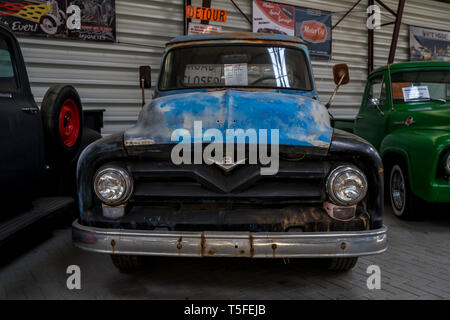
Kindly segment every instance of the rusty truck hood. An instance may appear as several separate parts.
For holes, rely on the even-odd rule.
[[[229,89],[223,90],[182,93],[165,96],[155,99],[144,107],[135,126],[125,131],[124,136],[125,147],[129,148],[148,145],[178,143],[171,139],[173,133],[183,128],[184,135],[193,142],[210,142],[211,137],[204,132],[208,129],[215,129],[221,132],[225,138],[228,129],[241,130],[255,129],[257,133],[262,129],[266,129],[270,137],[271,131],[278,129],[279,145],[308,147],[313,150],[317,150],[317,154],[323,154],[327,152],[331,141],[332,130],[328,113],[323,104],[316,100],[300,95],[268,91],[253,91]],[[199,124],[201,120],[202,133],[194,130],[194,122]]]

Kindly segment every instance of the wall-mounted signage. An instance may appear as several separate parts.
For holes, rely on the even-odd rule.
[[[219,22],[223,23],[226,22],[227,18],[227,11],[224,10],[204,7],[190,6],[189,4],[186,8],[186,18],[207,21]]]
[[[194,23],[189,23],[188,34],[188,35],[205,34],[214,33],[218,33],[222,31],[222,27],[214,25],[210,25]]]
[[[262,33],[270,33],[279,34],[294,35],[295,30],[294,7],[260,0],[253,0],[253,32]]]
[[[413,26],[409,26],[410,40],[410,61],[431,61],[435,60],[440,61],[450,61],[450,32],[424,28]]]
[[[297,7],[295,9],[295,35],[301,38],[308,43],[308,46],[310,54],[313,59],[323,60],[327,60],[331,59],[332,45],[331,33],[332,13],[328,11]]]
[[[307,43],[311,57],[315,59],[329,60],[331,57],[331,25],[332,13],[328,11],[318,10],[287,5],[267,1],[257,0],[253,0],[253,32],[293,35],[303,39]]]
[[[31,1],[15,0],[13,1],[0,1],[0,23],[8,26],[17,34],[31,36],[43,36],[55,38],[83,40],[108,41],[115,41],[116,34],[115,23],[115,0],[105,0],[101,1],[91,0],[63,0]]]

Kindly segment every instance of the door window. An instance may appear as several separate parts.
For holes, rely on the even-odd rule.
[[[6,92],[11,91],[17,88],[17,81],[15,76],[14,67],[9,48],[7,41],[4,39],[0,39],[0,91]]]
[[[374,102],[377,102],[379,107],[385,106],[384,105],[386,101],[386,94],[384,77],[383,76],[379,76],[371,79],[368,94],[368,106],[374,106]]]

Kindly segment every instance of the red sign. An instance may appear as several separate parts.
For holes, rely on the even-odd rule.
[[[294,7],[270,2],[268,2],[259,0],[255,0],[255,3],[264,16],[270,20],[275,24],[281,26],[285,28],[293,29],[295,21],[294,20]]]
[[[186,18],[190,19],[194,19],[207,21],[222,22],[226,22],[227,16],[227,11],[223,10],[203,7],[191,6],[190,5],[186,7]]]
[[[327,38],[327,29],[325,25],[319,22],[315,21],[307,21],[302,23],[301,34],[302,32],[302,38],[305,40],[315,43],[320,42],[324,42]]]

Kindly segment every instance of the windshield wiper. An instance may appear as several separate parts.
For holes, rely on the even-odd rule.
[[[446,99],[434,98],[429,98],[430,101],[439,101],[445,103],[448,101]]]

